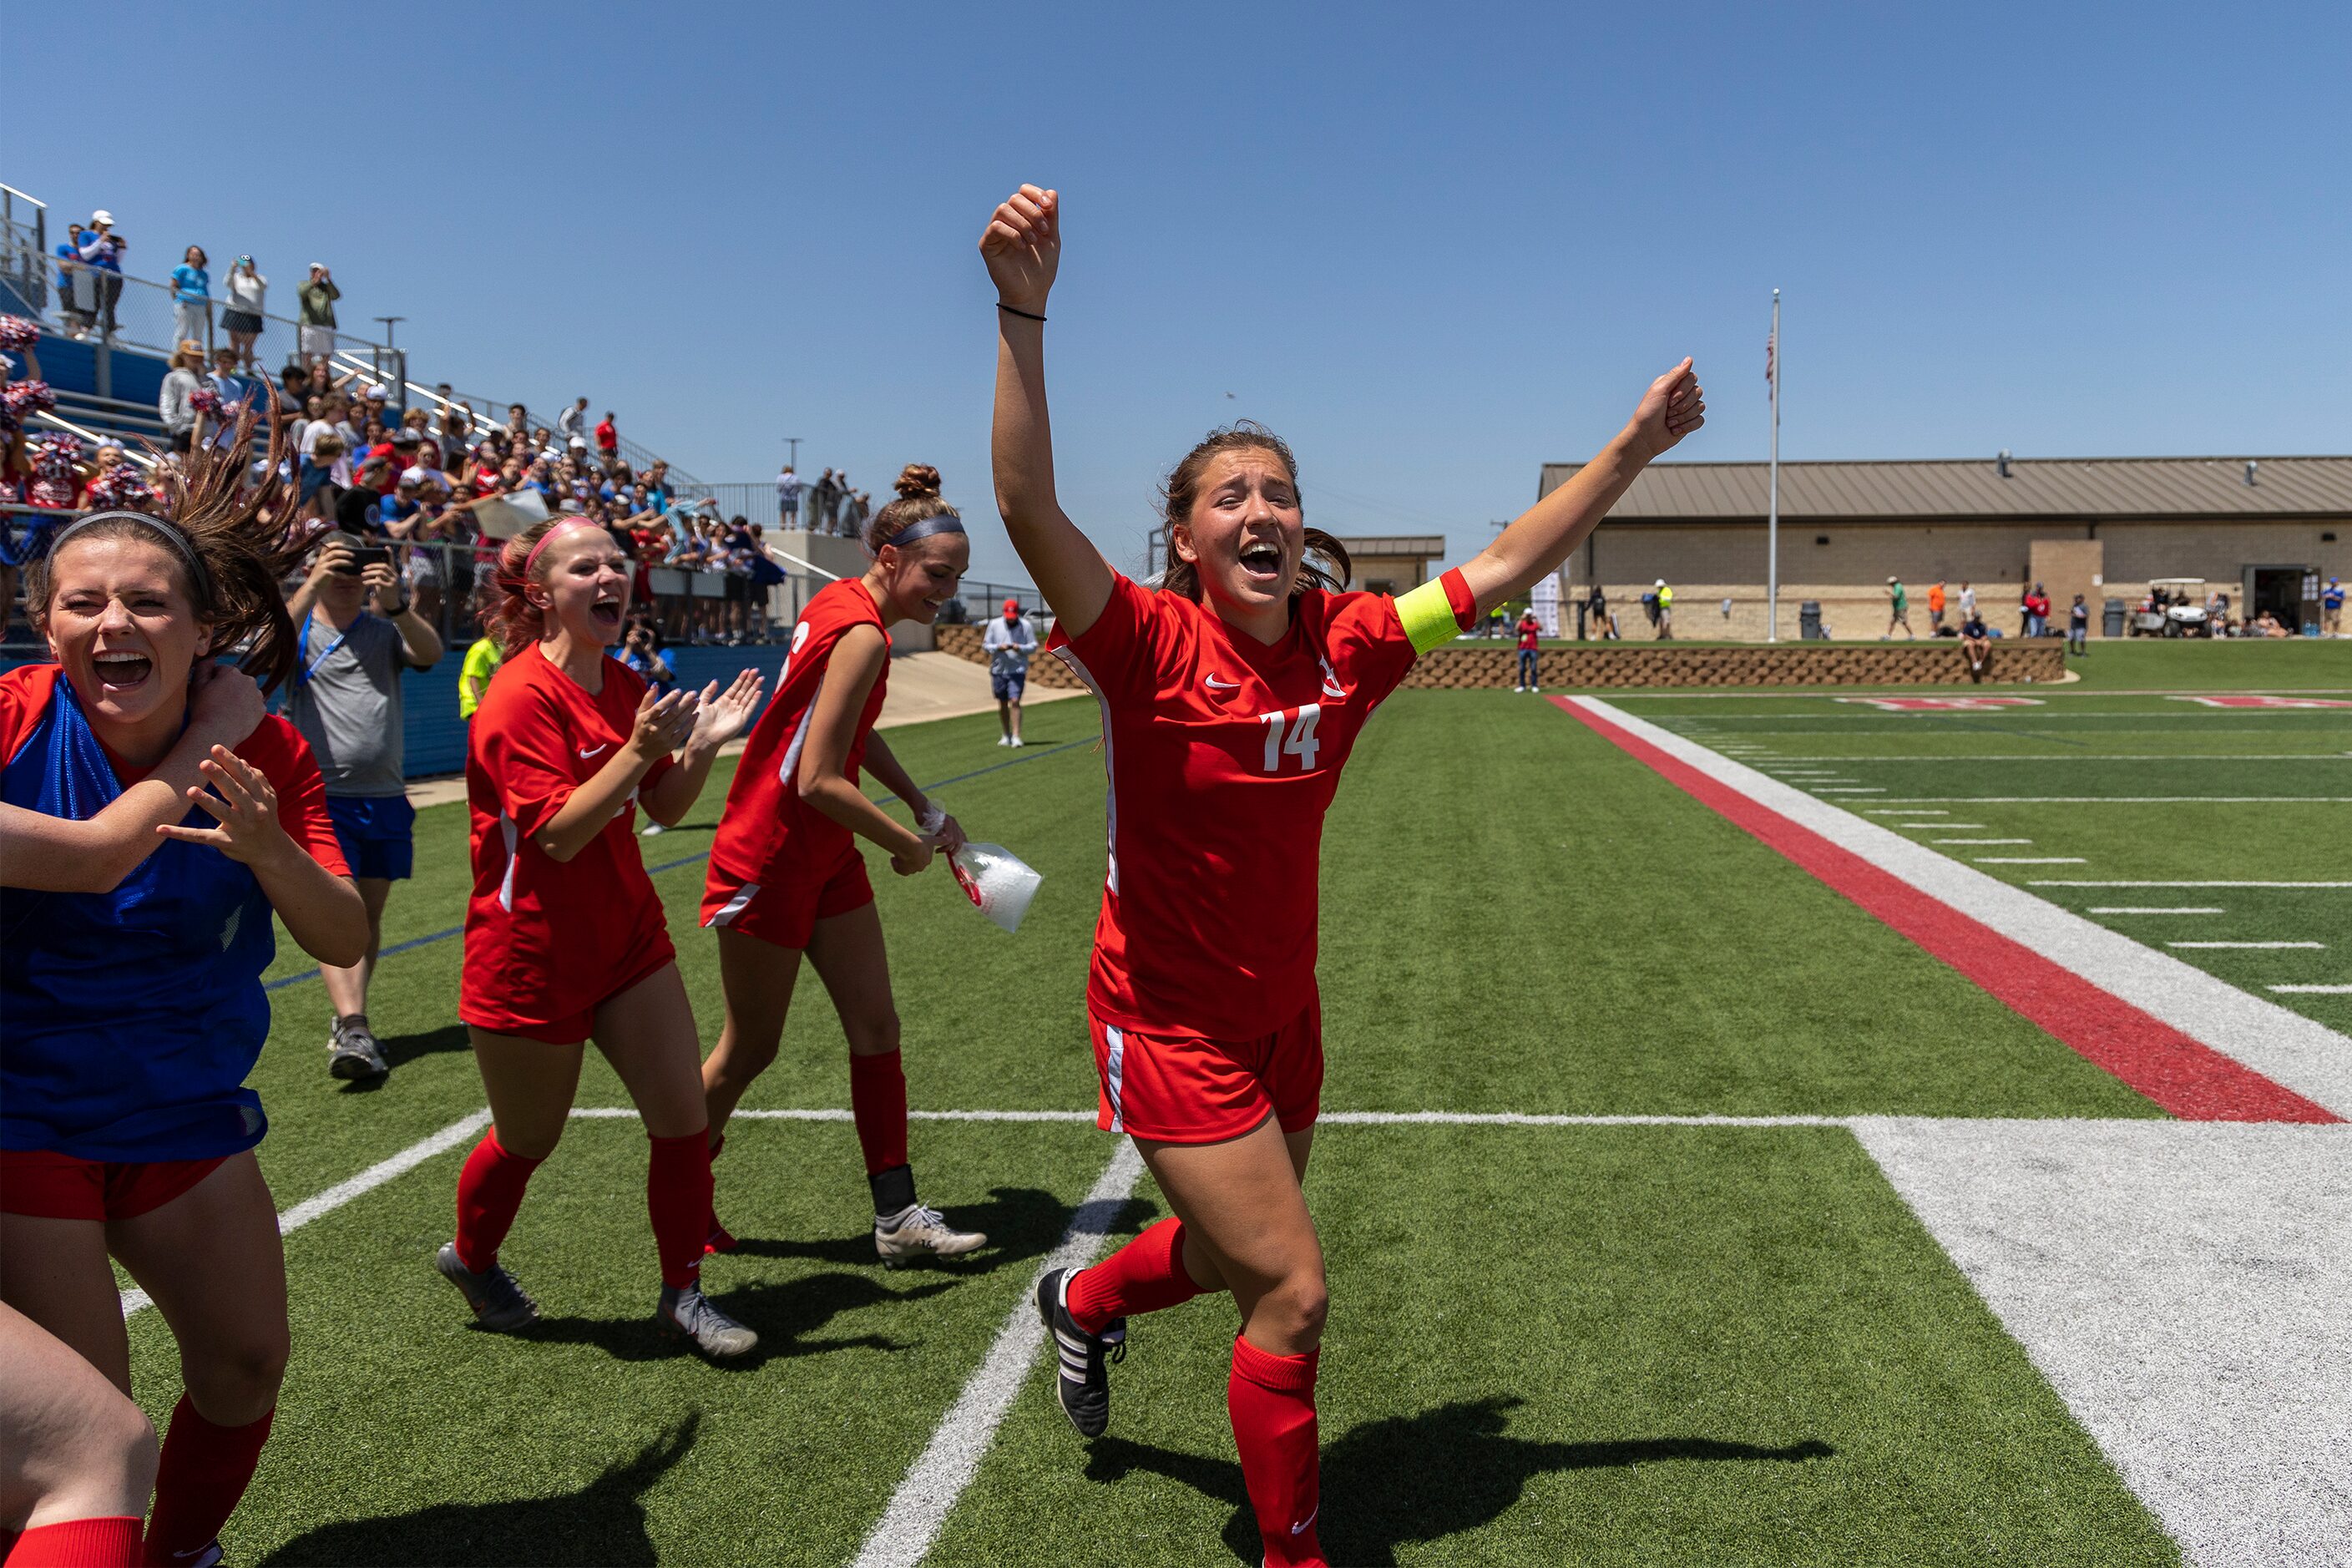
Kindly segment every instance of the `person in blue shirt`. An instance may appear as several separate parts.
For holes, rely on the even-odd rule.
[[[200,1561],[248,1484],[271,1423],[289,1341],[276,1205],[252,1152],[268,1129],[259,1097],[246,1085],[270,1025],[261,976],[273,959],[275,921],[322,963],[353,963],[367,947],[366,911],[341,858],[316,761],[284,719],[251,716],[235,751],[216,743],[196,765],[205,784],[163,807],[142,857],[117,866],[112,885],[37,879],[13,853],[0,900],[0,1251],[9,1261],[0,1289],[11,1305],[130,1393],[130,1352],[110,1257],[154,1300],[177,1340],[184,1390],[162,1456],[145,1549],[156,1561]],[[213,651],[239,646],[266,687],[285,679],[297,651],[277,584],[292,559],[282,527],[261,519],[279,507],[283,425],[274,426],[265,483],[240,495],[253,420],[246,415],[236,447],[192,453],[174,521],[121,510],[79,519],[27,574],[26,606],[54,660],[0,674],[0,795],[12,840],[24,823],[86,826],[184,761],[187,730],[204,727]]]
[[[200,246],[188,246],[182,263],[170,273],[174,308],[173,342],[194,341],[201,344],[210,344],[212,329],[211,300],[209,290],[208,257]]]
[[[116,308],[122,287],[121,258],[128,241],[113,232],[111,214],[102,209],[95,212],[89,226],[83,230],[79,258],[100,275],[96,278],[98,311],[104,334],[110,336],[116,331]]]
[[[2338,578],[2331,576],[2324,589],[2322,598],[2324,633],[2332,637],[2342,635],[2342,620],[2346,596],[2345,589]]]
[[[55,247],[60,312],[67,327],[68,336],[79,342],[95,325],[94,310],[86,307],[85,300],[77,297],[77,280],[89,276],[79,264],[84,226],[77,222],[68,225],[67,238]],[[94,302],[95,291],[85,282],[88,301]]]

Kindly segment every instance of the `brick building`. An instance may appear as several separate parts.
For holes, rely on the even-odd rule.
[[[1926,634],[1927,587],[1941,579],[1955,600],[1962,581],[1973,582],[1988,620],[2015,635],[2017,599],[2031,582],[2044,583],[2060,619],[2076,592],[2096,609],[2110,596],[2136,604],[2153,578],[2200,577],[2229,597],[2233,618],[2269,609],[2294,625],[2307,576],[2352,575],[2352,457],[2285,457],[2252,459],[2222,458],[1784,462],[1780,468],[1780,635],[1795,637],[1802,601],[1818,601],[1833,637],[1875,639],[1886,627],[1885,577],[1898,575],[1912,593],[1912,627]],[[1760,639],[1765,630],[1767,464],[1736,462],[1664,462],[1648,468],[1567,568],[1571,598],[1600,580],[1629,637],[1641,637],[1638,597],[1662,577],[1675,587],[1677,635],[1689,638]],[[1538,494],[1548,494],[1581,465],[1546,464]]]

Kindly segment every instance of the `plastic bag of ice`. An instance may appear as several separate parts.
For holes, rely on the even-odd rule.
[[[1016,931],[1042,879],[1042,875],[1003,847],[995,844],[967,843],[960,852],[950,857],[950,868],[969,898],[990,920],[1009,932]]]

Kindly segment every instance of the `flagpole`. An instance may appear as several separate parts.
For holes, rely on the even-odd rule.
[[[1774,290],[1769,361],[1771,406],[1770,461],[1768,510],[1768,642],[1777,642],[1778,576],[1777,532],[1778,529],[1778,452],[1780,427],[1780,353],[1778,342],[1780,316],[1780,290]]]

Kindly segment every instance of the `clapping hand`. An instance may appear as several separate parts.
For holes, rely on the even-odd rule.
[[[1018,310],[1043,315],[1057,271],[1060,247],[1058,193],[1025,184],[996,209],[980,242],[981,251],[1002,303]]]
[[[722,693],[715,680],[706,686],[699,697],[700,712],[688,743],[692,748],[714,750],[742,733],[756,717],[764,688],[764,679],[753,669],[745,668]]]
[[[1692,360],[1687,356],[1679,365],[1654,380],[1641,399],[1629,427],[1645,460],[1658,457],[1704,424],[1705,405]]]
[[[686,742],[694,731],[700,713],[699,700],[694,692],[681,689],[658,697],[649,689],[641,699],[629,743],[641,760],[651,762],[670,754]]]

